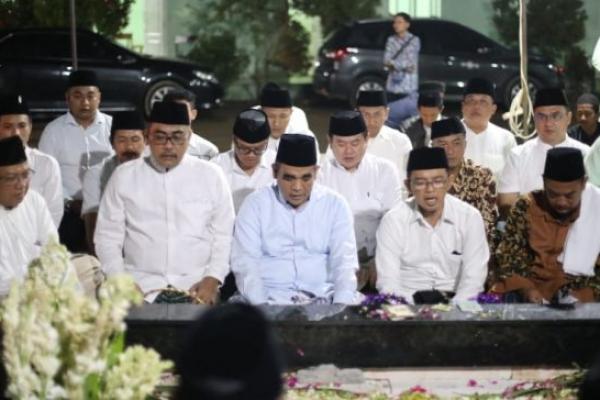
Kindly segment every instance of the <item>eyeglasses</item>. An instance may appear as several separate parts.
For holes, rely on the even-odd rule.
[[[447,181],[447,178],[435,178],[431,180],[420,179],[416,179],[413,181],[411,183],[412,188],[416,190],[421,190],[426,189],[429,184],[432,188],[436,189],[440,189],[444,187]]]
[[[265,153],[267,149],[267,148],[266,144],[264,147],[260,148],[253,148],[240,146],[237,144],[235,144],[235,150],[241,154],[242,155],[250,155],[251,153],[257,156],[260,156]]]
[[[550,114],[538,113],[540,112],[534,113],[534,120],[537,122],[546,122],[548,121],[557,122],[561,120],[565,117],[566,114],[562,112],[558,111]]]
[[[172,144],[179,146],[185,144],[187,141],[188,137],[187,133],[183,132],[177,132],[169,135],[161,133],[157,133],[150,135],[150,143],[158,145],[166,145],[169,140]]]
[[[27,171],[20,173],[16,174],[12,174],[0,177],[0,184],[7,186],[11,186],[15,185],[21,181],[26,182],[27,182],[31,179],[31,175],[35,174],[34,173],[33,169],[28,169]]]

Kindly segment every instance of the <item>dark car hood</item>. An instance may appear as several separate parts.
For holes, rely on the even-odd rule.
[[[143,54],[145,55],[140,55],[147,63],[152,65],[156,67],[165,67],[186,69],[187,70],[191,69],[195,69],[210,73],[214,72],[212,68],[204,65],[194,63],[186,60],[163,57],[159,57]]]

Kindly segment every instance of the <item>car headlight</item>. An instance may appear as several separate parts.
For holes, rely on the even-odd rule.
[[[208,81],[215,84],[218,84],[219,82],[218,80],[213,74],[198,70],[194,70],[193,73],[197,78]]]

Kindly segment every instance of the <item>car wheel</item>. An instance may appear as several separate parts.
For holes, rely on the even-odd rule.
[[[355,84],[351,94],[352,97],[348,100],[352,107],[354,107],[358,96],[359,92],[365,90],[385,90],[385,82],[382,77],[374,76],[366,76],[360,78]]]
[[[503,99],[502,99],[504,107],[508,109],[510,106],[512,101],[520,89],[521,87],[520,81],[520,77],[516,76],[509,80],[505,87]],[[541,84],[534,78],[530,77],[528,81],[529,94],[532,100],[532,102],[535,97],[535,95]]]
[[[170,91],[184,89],[181,85],[173,81],[166,80],[155,83],[147,90],[144,101],[144,108],[146,115],[150,114],[153,104],[158,101],[162,101],[165,95]]]

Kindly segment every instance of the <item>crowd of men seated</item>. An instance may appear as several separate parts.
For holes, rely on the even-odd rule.
[[[107,115],[100,111],[101,91],[94,72],[82,70],[71,73],[65,95],[69,111],[46,125],[36,150],[28,146],[32,123],[26,100],[17,93],[3,96],[0,106],[0,295],[6,295],[12,282],[22,279],[29,263],[54,235],[72,252],[97,256],[103,274],[131,274],[147,302],[192,302],[211,304],[226,301],[260,304],[358,304],[366,293],[376,291],[402,296],[407,303],[473,302],[481,292],[491,291],[512,302],[565,303],[596,301],[600,296],[600,278],[597,271],[600,241],[593,229],[600,225],[599,150],[598,99],[588,93],[579,98],[576,108],[578,125],[568,129],[573,114],[561,89],[543,88],[536,93],[533,106],[536,137],[518,145],[512,133],[489,122],[496,111],[494,85],[477,77],[465,84],[461,118],[443,116],[443,92],[421,92],[417,103],[420,115],[407,121],[404,132],[387,127],[388,105],[384,91],[362,91],[354,108],[335,112],[330,116],[327,151],[322,155],[304,112],[293,104],[289,91],[272,83],[265,86],[257,106],[240,111],[232,125],[232,147],[223,152],[191,130],[197,114],[193,94],[176,90],[154,105],[147,119],[134,110]]]

